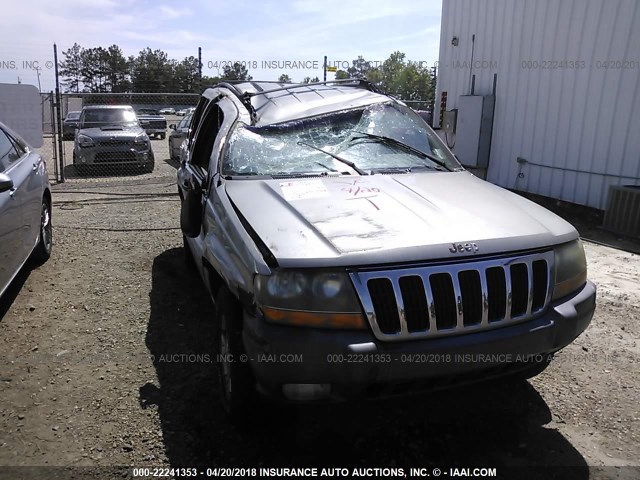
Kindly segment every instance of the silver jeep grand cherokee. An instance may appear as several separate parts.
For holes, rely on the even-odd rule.
[[[495,378],[527,378],[544,370],[553,354],[573,341],[589,324],[595,309],[596,287],[587,279],[585,255],[576,230],[561,218],[518,195],[481,180],[464,170],[433,130],[412,110],[361,80],[301,85],[278,85],[256,82],[221,84],[205,91],[193,117],[177,174],[186,257],[195,264],[216,304],[215,321],[222,403],[230,415],[241,418],[257,393],[289,401],[321,401],[412,392]]]
[[[81,113],[74,143],[73,162],[76,169],[79,173],[83,173],[89,168],[102,165],[117,166],[129,166],[140,167],[143,171],[150,172],[154,170],[154,157],[149,137],[145,131],[140,125],[132,107],[127,105],[98,105],[84,107]]]

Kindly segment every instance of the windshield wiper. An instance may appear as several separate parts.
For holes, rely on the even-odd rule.
[[[428,159],[449,171],[453,171],[445,162],[434,156],[404,143],[396,139],[389,137],[372,134],[367,132],[355,131],[354,133],[362,136],[366,138],[377,140],[386,145],[394,146],[403,150]]]
[[[250,171],[244,172],[228,171],[222,174],[222,176],[227,180],[231,180],[239,178],[243,178],[259,176],[265,176],[256,172]]]
[[[303,145],[326,154],[330,156],[344,164],[350,167],[360,175],[368,175],[365,171],[357,167],[354,163],[350,161],[340,157],[332,153],[315,146],[302,141],[297,142],[298,145]]]
[[[269,174],[273,178],[295,178],[318,177],[330,177],[339,176],[341,173],[337,171],[327,172],[329,171],[316,172],[318,171],[311,171],[307,172],[303,171],[295,171],[293,172],[280,172]]]
[[[417,166],[399,167],[391,167],[375,168],[371,170],[371,174],[396,174],[411,173],[416,170],[420,170],[424,169],[433,170],[434,167],[426,165],[415,165]]]
[[[338,170],[331,168],[324,164],[320,162],[313,162],[316,164],[320,166],[321,166],[327,170],[331,172],[338,172]]]

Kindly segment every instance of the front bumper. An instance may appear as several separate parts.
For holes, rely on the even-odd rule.
[[[548,355],[565,347],[586,329],[592,318],[595,309],[596,287],[590,280],[575,294],[554,303],[539,317],[522,323],[496,329],[450,337],[398,342],[379,342],[370,331],[332,331],[272,325],[244,312],[243,338],[247,356],[261,392],[277,399],[284,399],[281,388],[286,384],[330,384],[330,400],[341,400],[358,396],[365,396],[388,390],[382,387],[404,384],[420,384],[422,390],[473,381],[505,375],[543,361]]]
[[[149,136],[154,135],[161,135],[165,134],[166,136],[166,128],[145,128],[145,131]]]
[[[97,147],[76,148],[75,152],[74,161],[75,165],[90,165],[94,166],[99,165],[146,165],[154,160],[151,148],[147,147],[132,147],[128,145],[122,146],[105,148]]]

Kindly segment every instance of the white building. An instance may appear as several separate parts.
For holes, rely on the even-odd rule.
[[[479,170],[489,181],[505,187],[529,192],[605,210],[609,185],[640,185],[640,0],[443,0],[438,86],[436,96],[435,124],[443,126],[440,110],[458,109],[457,130],[446,137],[463,164],[487,166]],[[489,123],[483,123],[479,151],[478,142],[479,116],[474,112],[475,106],[463,95],[491,95],[496,83],[492,133],[485,128],[490,125],[491,97],[485,110]],[[478,151],[481,157],[475,160],[472,153]],[[482,153],[483,137],[487,154]],[[446,107],[442,100],[443,92],[446,96]]]

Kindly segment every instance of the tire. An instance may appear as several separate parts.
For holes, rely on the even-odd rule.
[[[155,160],[153,156],[151,156],[151,159],[143,165],[143,172],[148,173],[152,173],[154,170],[155,164]]]
[[[52,249],[52,235],[51,212],[51,203],[47,198],[43,198],[41,210],[41,219],[39,237],[38,242],[32,253],[32,259],[38,263],[44,263],[50,258]]]
[[[220,399],[224,409],[234,423],[243,423],[251,417],[252,407],[255,403],[257,398],[253,374],[247,362],[239,360],[245,352],[242,340],[242,334],[240,321],[241,315],[241,307],[233,295],[223,286],[217,296],[215,317],[216,321],[216,351],[219,355],[217,364],[218,372]]]
[[[161,133],[160,136],[160,140],[165,140],[166,136],[166,134],[165,133]]]

